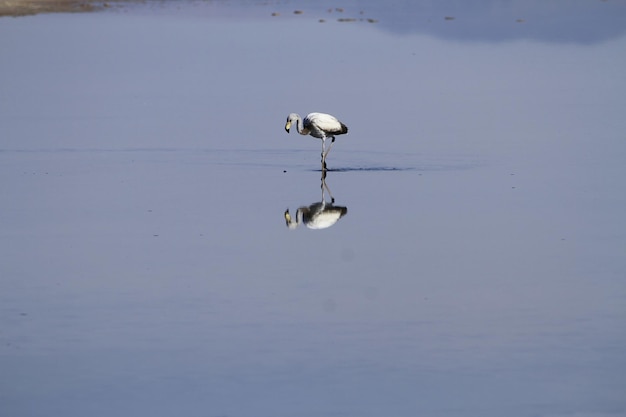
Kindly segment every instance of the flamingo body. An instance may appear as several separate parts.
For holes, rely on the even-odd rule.
[[[335,136],[348,133],[348,127],[332,115],[323,113],[314,112],[309,114],[303,119],[298,114],[294,113],[289,114],[286,121],[285,130],[289,133],[292,125],[295,121],[297,131],[302,135],[309,135],[322,140],[322,169],[326,169],[325,159],[331,148],[335,140]],[[332,140],[330,146],[326,150],[325,142],[329,138]]]

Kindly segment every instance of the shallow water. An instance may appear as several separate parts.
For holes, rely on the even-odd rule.
[[[296,16],[291,5],[192,2],[176,7],[158,2],[142,7],[117,7],[100,14],[52,15],[0,20],[0,223],[0,415],[29,416],[418,416],[626,416],[626,283],[625,164],[626,57],[625,10],[610,0],[554,11],[542,3],[489,3],[465,11],[460,5],[381,8],[370,2],[345,2],[343,12],[305,2]],[[338,138],[328,158],[329,171],[322,183],[319,140],[283,132],[285,117],[291,112],[323,111],[337,115],[351,130]],[[287,229],[283,213],[331,199],[348,212],[325,230]],[[375,20],[338,22],[339,15]]]

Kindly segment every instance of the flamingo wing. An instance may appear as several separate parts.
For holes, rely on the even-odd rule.
[[[335,117],[331,115],[323,113],[310,113],[305,118],[303,122],[304,127],[309,129],[312,135],[316,137],[329,136],[347,133],[348,128]]]

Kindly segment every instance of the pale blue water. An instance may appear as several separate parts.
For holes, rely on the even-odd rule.
[[[626,415],[626,222],[626,120],[626,36],[621,25],[626,12],[620,3],[612,1],[548,7],[543,4],[483,2],[481,7],[407,5],[384,8],[372,3],[343,3],[344,11],[327,13],[328,4],[187,3],[179,8],[156,3],[95,14],[48,15],[0,21],[0,415],[15,416],[413,416],[614,417]],[[285,117],[292,112],[325,111],[339,116],[350,128],[329,153],[326,182],[337,205],[347,207],[347,214],[326,230],[287,229],[283,213],[321,201],[320,142],[283,131]],[[340,15],[377,21],[337,22]]]

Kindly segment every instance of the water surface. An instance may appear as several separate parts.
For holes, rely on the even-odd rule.
[[[626,12],[612,1],[552,10],[538,3],[483,3],[475,8],[396,5],[386,10],[370,2],[345,2],[341,13],[328,4],[301,3],[303,14],[293,14],[294,5],[192,2],[180,7],[158,4],[117,8],[98,14],[48,15],[0,21],[0,223],[0,415],[29,416],[417,416],[539,416],[614,417],[626,415],[626,284],[625,100],[626,38],[620,25]],[[324,230],[287,229],[283,213],[323,201],[319,140],[283,132],[285,117],[291,112],[332,112],[351,128],[329,153],[325,183],[346,214]],[[571,22],[588,22],[587,31],[572,30]]]

